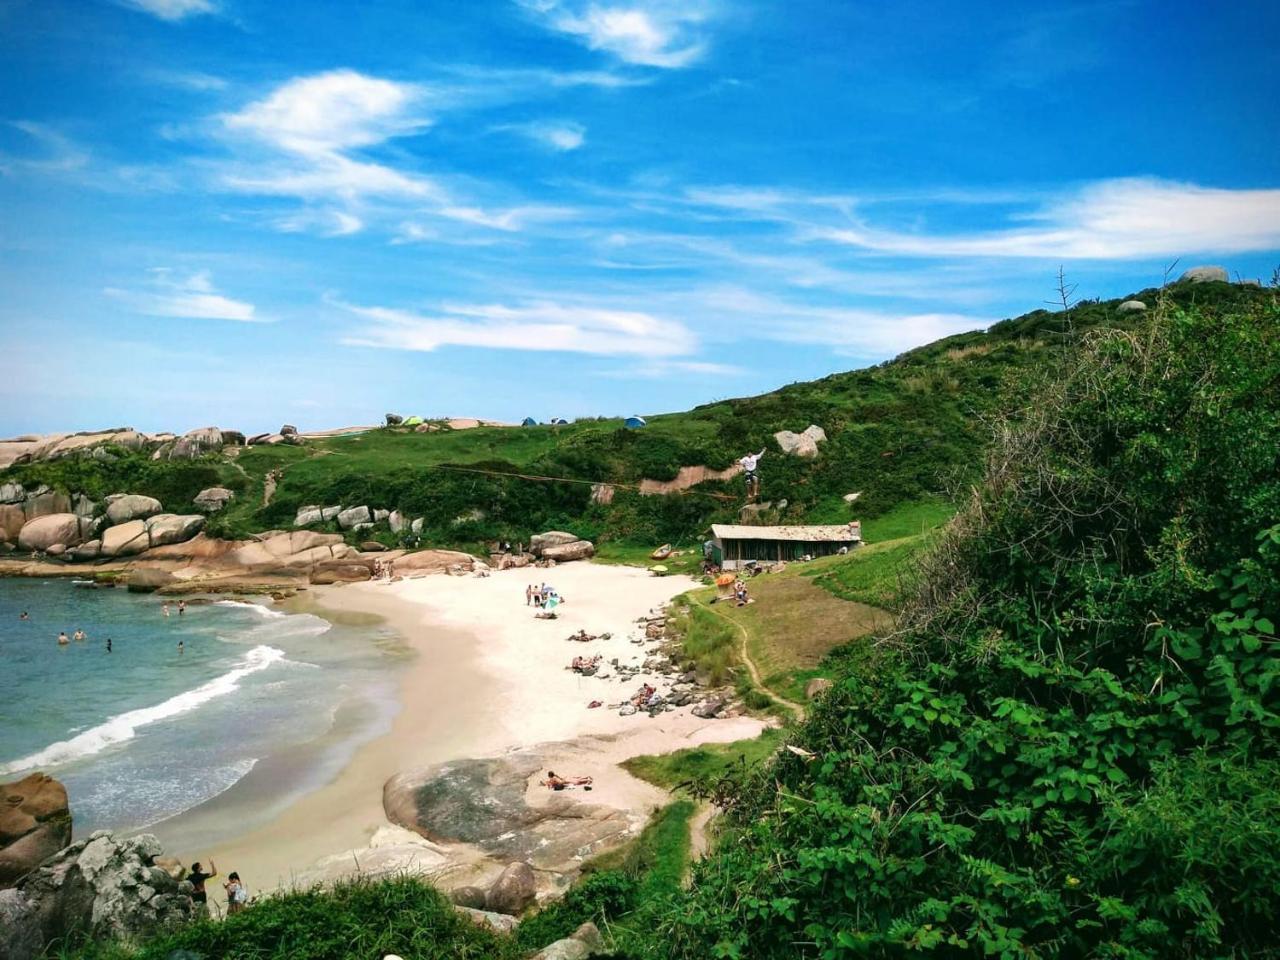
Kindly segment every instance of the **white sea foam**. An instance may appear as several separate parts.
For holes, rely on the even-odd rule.
[[[269,667],[284,658],[284,651],[270,646],[260,645],[253,648],[228,672],[195,688],[176,695],[157,705],[130,711],[111,718],[67,740],[54,743],[36,753],[0,766],[0,776],[41,767],[52,767],[99,753],[110,746],[133,738],[138,728],[191,711],[207,702],[235,691],[245,677]]]
[[[232,607],[239,609],[249,609],[267,618],[281,618],[289,616],[289,614],[265,605],[245,601],[231,600],[219,600],[213,605]]]

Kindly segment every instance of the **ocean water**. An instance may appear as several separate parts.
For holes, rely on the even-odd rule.
[[[226,600],[189,605],[181,617],[173,600],[165,618],[161,598],[113,589],[90,589],[55,580],[0,579],[0,782],[37,769],[60,779],[68,789],[77,837],[95,829],[137,830],[180,814],[228,790],[264,760],[303,750],[317,751],[316,775],[331,775],[360,744],[388,729],[398,706],[396,690],[407,652],[395,634],[385,628],[341,626],[309,614],[288,614],[263,604]],[[313,785],[296,779],[281,784],[275,808]],[[88,639],[59,647],[57,636],[85,631]]]

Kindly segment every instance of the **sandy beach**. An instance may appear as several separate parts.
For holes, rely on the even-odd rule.
[[[544,743],[563,774],[595,777],[591,802],[645,813],[665,799],[661,791],[626,774],[615,765],[631,756],[755,736],[765,724],[751,717],[707,721],[692,716],[688,707],[656,716],[619,716],[616,706],[643,682],[663,679],[643,673],[629,679],[583,677],[565,668],[575,655],[603,654],[606,675],[612,658],[639,667],[646,657],[640,618],[696,584],[686,577],[653,577],[644,569],[575,562],[550,569],[499,571],[487,576],[438,576],[312,589],[296,608],[336,617],[373,615],[387,620],[414,653],[402,679],[399,709],[388,732],[362,746],[332,777],[274,815],[268,823],[236,837],[232,826],[257,812],[273,778],[289,765],[310,763],[305,751],[258,767],[227,793],[154,829],[169,850],[186,860],[216,860],[221,871],[238,870],[259,891],[343,873],[348,855],[353,872],[359,855],[388,824],[382,805],[384,783],[396,774],[455,759],[494,756]],[[556,620],[538,620],[525,598],[525,587],[536,580],[553,585],[564,599]],[[612,638],[583,644],[565,639],[580,629]],[[534,804],[543,793],[531,777],[529,797]],[[592,700],[604,701],[604,707],[588,709]]]

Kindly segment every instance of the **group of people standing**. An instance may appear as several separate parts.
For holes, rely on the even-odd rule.
[[[564,601],[555,588],[543,582],[541,585],[533,584],[526,586],[526,606],[532,605],[540,609],[551,608]]]
[[[192,900],[203,910],[207,910],[208,896],[205,882],[217,875],[216,863],[210,859],[210,871],[204,872],[201,862],[194,862],[186,878],[193,886]],[[241,911],[249,900],[247,889],[237,872],[228,873],[227,879],[223,884],[227,899],[227,912],[230,916]]]

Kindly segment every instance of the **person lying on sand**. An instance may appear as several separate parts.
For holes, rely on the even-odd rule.
[[[589,642],[597,638],[595,637],[597,636],[586,633],[585,629],[580,629],[577,633],[573,634],[566,638],[568,641]]]
[[[553,611],[545,611],[534,614],[536,619],[553,620],[558,619],[558,615]]]
[[[649,684],[645,683],[631,699],[632,705],[638,708],[644,708],[648,706],[649,702],[656,692],[656,688]]]
[[[569,777],[560,777],[552,771],[548,771],[547,780],[539,781],[541,785],[553,790],[562,790],[572,786],[581,786],[589,790],[593,782],[593,778],[589,776]]]
[[[583,656],[578,656],[574,657],[569,668],[577,672],[582,673],[588,671],[594,671],[597,667],[602,658],[602,654],[589,657]]]

